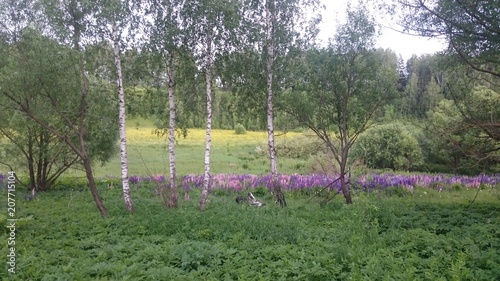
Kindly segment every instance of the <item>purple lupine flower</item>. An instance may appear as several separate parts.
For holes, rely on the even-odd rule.
[[[500,175],[490,176],[480,175],[475,177],[457,176],[416,174],[412,175],[398,175],[389,173],[383,174],[374,174],[364,175],[358,179],[350,182],[354,187],[369,192],[379,189],[383,189],[397,187],[413,190],[414,186],[441,187],[445,185],[460,184],[472,188],[477,188],[481,183],[486,184],[494,185],[500,182]],[[272,183],[270,175],[259,176],[248,174],[216,174],[211,177],[211,187],[233,191],[239,191],[263,187],[272,188]],[[284,175],[280,174],[278,177],[278,183],[286,190],[298,190],[306,188],[324,187],[329,186],[329,190],[339,190],[341,185],[340,181],[336,181],[339,175],[321,175],[317,174],[305,175],[294,174],[292,175]],[[182,176],[183,189],[188,190],[192,188],[200,188],[203,184],[203,175],[191,175]]]
[[[152,178],[153,181],[158,182],[165,182],[165,176],[163,175],[153,175]]]
[[[134,175],[135,176],[130,176],[129,178],[129,182],[133,184],[135,184],[139,183],[140,179],[139,177]]]

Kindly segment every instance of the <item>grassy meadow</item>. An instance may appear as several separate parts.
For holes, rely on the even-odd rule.
[[[286,190],[288,208],[277,207],[265,188],[256,188],[253,194],[266,204],[260,208],[235,203],[235,197],[246,191],[215,189],[210,195],[207,210],[201,214],[198,210],[199,189],[190,189],[188,201],[181,190],[179,208],[165,209],[155,191],[157,183],[150,181],[132,185],[135,210],[132,214],[125,211],[119,180],[119,160],[117,155],[107,164],[96,169],[100,194],[110,214],[110,219],[103,219],[97,210],[83,178],[70,172],[52,191],[38,194],[34,201],[23,200],[24,190],[19,188],[16,193],[16,226],[15,237],[16,273],[8,273],[6,263],[0,268],[1,280],[255,280],[500,280],[500,186],[481,184],[480,188],[472,188],[458,183],[440,188],[417,186],[411,189],[358,190],[353,193],[354,205],[345,205],[342,195],[335,196],[325,204],[325,193],[317,193],[321,188]],[[244,135],[236,135],[233,131],[215,130],[213,134],[213,173],[264,174],[269,170],[265,154],[256,153],[256,147],[267,141],[265,132],[248,132]],[[131,120],[128,127],[128,137],[130,174],[146,176],[167,173],[166,139],[153,136],[154,126],[148,120]],[[178,175],[201,174],[203,170],[204,130],[190,130],[187,138],[177,140]],[[281,173],[309,173],[309,159],[281,156],[279,160]],[[12,233],[7,227],[0,230],[1,252],[4,260],[10,250],[7,242]],[[0,202],[6,206],[7,195],[5,184],[0,186]],[[290,141],[301,134],[288,133],[279,137],[281,142]],[[5,206],[0,216],[0,224],[7,225]]]
[[[211,172],[215,173],[240,173],[263,174],[269,172],[269,164],[265,153],[255,153],[257,146],[267,147],[267,133],[250,131],[245,134],[238,135],[232,130],[212,130]],[[130,175],[152,175],[168,173],[168,152],[166,136],[155,136],[155,126],[151,120],[139,118],[128,121],[127,128],[127,149]],[[196,174],[204,173],[204,155],[205,129],[189,129],[187,137],[177,136],[176,153],[177,175]],[[307,160],[288,158],[279,159],[279,169],[284,173],[296,173],[307,172],[305,167]],[[95,175],[100,177],[121,175],[119,154],[103,166],[95,166]],[[300,134],[292,132],[283,133],[277,132],[277,139],[282,143]],[[84,175],[77,172],[76,175]]]

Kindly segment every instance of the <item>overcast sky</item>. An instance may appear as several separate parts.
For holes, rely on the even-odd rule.
[[[443,41],[435,39],[432,40],[415,36],[402,34],[387,27],[390,26],[395,29],[399,30],[397,26],[392,23],[387,19],[383,19],[383,15],[378,15],[374,14],[373,16],[378,19],[382,34],[378,39],[378,46],[384,48],[389,48],[402,55],[403,59],[407,60],[414,54],[419,56],[425,54],[431,54],[444,49],[445,45]],[[323,13],[323,21],[320,26],[320,30],[319,38],[326,42],[328,38],[332,37],[335,33],[336,22],[345,23],[345,12],[348,0],[321,0],[326,7],[326,9]]]

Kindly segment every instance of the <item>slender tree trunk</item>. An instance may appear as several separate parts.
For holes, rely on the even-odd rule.
[[[117,78],[116,82],[118,95],[119,107],[119,126],[120,148],[121,167],[122,183],[123,194],[125,203],[125,206],[128,211],[133,211],[133,204],[132,199],[130,193],[130,189],[128,177],[128,163],[127,156],[126,133],[126,117],[125,96],[123,86],[123,81],[121,63],[120,52],[119,39],[118,37],[116,23],[113,21],[112,36],[114,44],[114,56],[115,66]]]
[[[340,168],[340,177],[341,189],[347,204],[352,204],[352,199],[349,186],[348,185],[349,178],[346,178],[347,172],[347,166],[346,168],[347,158],[348,152],[345,147],[343,149],[342,147],[342,152]]]
[[[34,167],[34,163],[33,154],[34,154],[33,149],[34,144],[33,143],[33,135],[30,133],[28,137],[28,166],[30,181],[30,190],[32,191],[36,189],[36,179]]]
[[[98,193],[97,186],[96,186],[90,161],[85,152],[84,154],[84,158],[82,159],[84,166],[85,171],[91,193],[97,207],[104,218],[108,218],[109,216],[107,211]],[[83,151],[86,148],[82,148]]]
[[[42,191],[46,191],[50,188],[49,184],[47,180],[47,176],[49,175],[50,170],[51,162],[48,157],[50,147],[49,147],[51,135],[47,132],[41,132],[40,135],[39,145],[40,149],[39,160],[39,169],[37,177],[38,177],[37,184],[37,189]]]
[[[169,208],[174,208],[178,206],[178,194],[176,184],[176,170],[175,147],[175,135],[176,125],[175,121],[176,117],[175,92],[174,56],[170,51],[168,58],[167,66],[168,86],[169,108],[169,131],[168,135],[169,163],[169,170],[170,176],[169,180],[170,184],[169,189],[169,195],[168,202],[166,206]]]
[[[80,102],[79,118],[78,125],[71,124],[75,130],[78,136],[80,145],[79,148],[73,143],[68,140],[67,136],[61,134],[57,134],[55,130],[50,130],[64,140],[67,144],[71,146],[75,152],[79,155],[83,163],[87,178],[90,190],[97,207],[104,218],[108,218],[108,213],[98,193],[94,178],[90,160],[87,153],[85,140],[84,138],[86,131],[84,121],[86,116],[87,100],[86,101],[89,91],[89,83],[86,74],[85,62],[80,45],[81,33],[81,26],[78,19],[79,15],[78,8],[78,1],[74,0],[71,0],[69,4],[70,13],[72,13],[73,39],[74,48],[80,55],[79,64],[81,79],[81,86],[80,93],[81,97]]]
[[[341,189],[347,204],[352,204],[352,200],[349,187],[346,179],[347,167],[348,156],[350,145],[349,147],[350,139],[349,141],[348,119],[347,115],[348,103],[349,99],[351,96],[351,80],[349,80],[348,85],[347,94],[343,100],[342,108],[344,108],[341,113],[341,123],[339,127],[341,147],[340,164]]]
[[[273,97],[273,75],[274,53],[273,28],[273,23],[271,11],[272,10],[271,5],[274,5],[273,0],[268,0],[266,3],[266,39],[267,57],[266,61],[267,83],[267,123],[268,141],[270,164],[270,168],[272,183],[272,193],[276,201],[280,206],[285,207],[286,205],[286,201],[278,181],[278,175],[276,159],[276,154],[274,132],[274,120]]]
[[[211,74],[212,60],[212,42],[211,35],[207,35],[207,49],[205,67],[205,75],[206,97],[207,98],[206,103],[207,116],[206,125],[206,145],[205,149],[204,170],[204,175],[203,186],[200,201],[200,211],[204,211],[206,209],[206,205],[210,186],[210,163],[211,141],[212,110],[212,78]]]
[[[82,87],[81,94],[79,123],[77,131],[78,137],[79,137],[80,149],[76,149],[77,152],[82,160],[86,174],[90,190],[97,207],[104,218],[108,218],[109,216],[105,207],[99,195],[95,181],[91,164],[86,148],[86,143],[84,137],[86,133],[84,122],[84,119],[86,115],[86,98],[88,94],[88,81],[85,75],[85,68],[83,60],[81,61]],[[68,144],[70,143],[66,140],[65,140]]]
[[[42,181],[41,183],[42,177],[43,161],[44,155],[43,151],[44,141],[43,134],[41,131],[35,138],[39,148],[37,157],[36,166],[36,189],[41,191],[43,187],[42,186]]]

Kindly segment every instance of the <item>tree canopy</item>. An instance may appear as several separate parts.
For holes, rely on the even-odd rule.
[[[415,0],[404,1],[400,0],[394,0],[390,8],[393,13],[399,16],[399,23],[406,31],[429,37],[445,37],[449,45],[451,53],[456,55],[464,62],[475,70],[487,73],[500,77],[500,57],[499,53],[500,47],[500,7],[497,1],[453,0],[433,0],[429,1]]]

